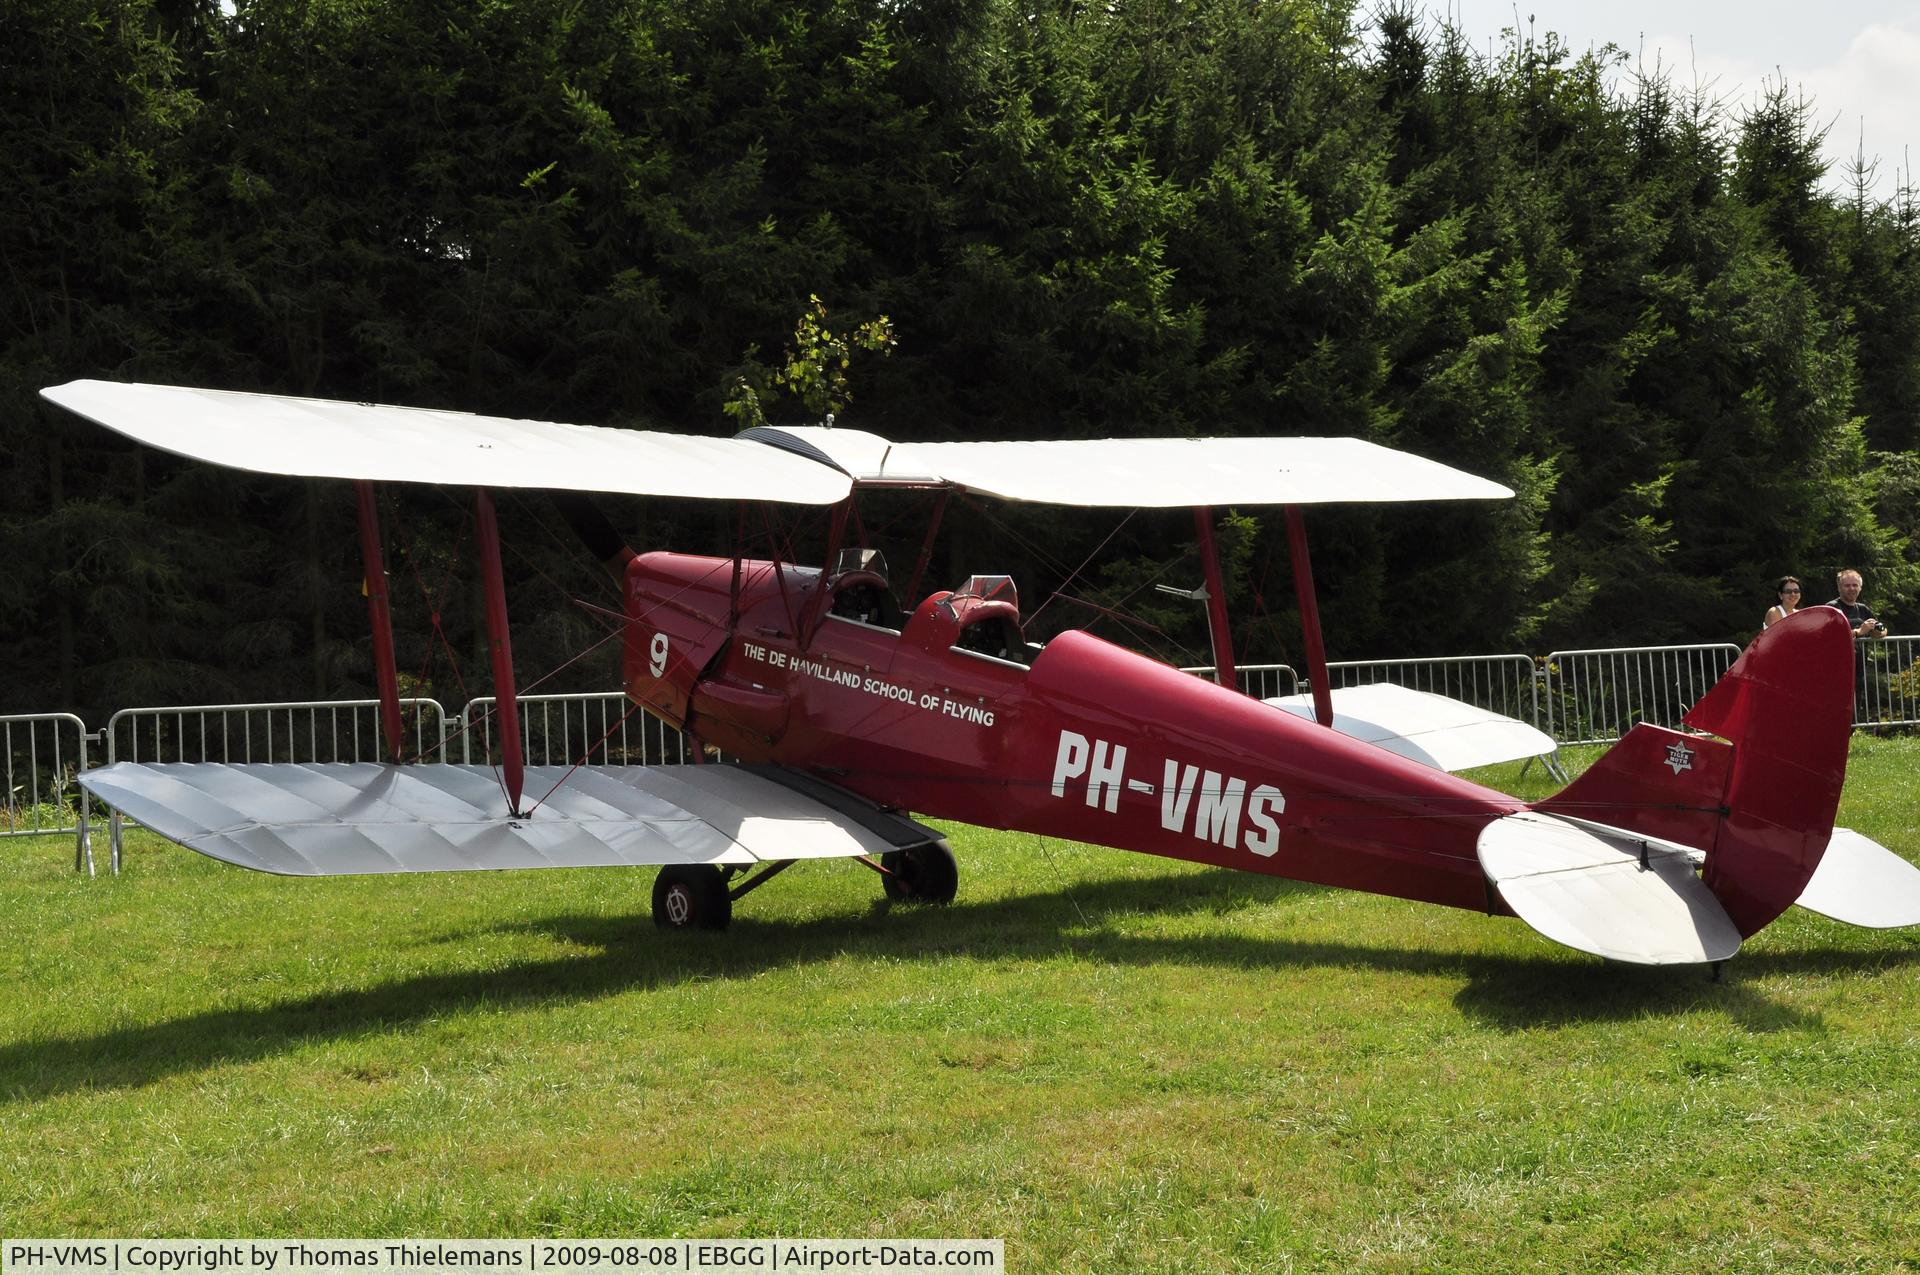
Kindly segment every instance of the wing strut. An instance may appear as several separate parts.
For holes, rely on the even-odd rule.
[[[1316,719],[1321,725],[1331,728],[1334,720],[1327,664],[1302,510],[1298,505],[1287,505],[1285,509],[1292,569],[1301,616],[1309,679]]]
[[[828,602],[827,592],[838,560],[848,521],[853,512],[855,495],[850,495],[835,507],[830,523],[823,565],[811,594],[803,603],[801,626],[799,630],[801,649],[808,649],[823,620]]]
[[[396,656],[393,641],[387,583],[375,495],[369,480],[355,480],[364,578],[384,738],[391,760],[403,762],[403,739],[398,696]]]
[[[910,583],[902,596],[908,605],[917,605],[916,600],[921,597],[919,590],[928,566],[935,542],[952,489],[948,487],[939,489]]]
[[[524,765],[517,711],[517,701],[496,516],[492,501],[484,488],[475,488],[476,523],[486,604],[486,614],[505,784],[511,814],[518,818],[524,778]]]
[[[1218,684],[1232,690],[1238,687],[1224,594],[1224,586],[1214,533],[1211,507],[1198,506],[1193,509],[1198,547],[1205,575],[1209,631]]]

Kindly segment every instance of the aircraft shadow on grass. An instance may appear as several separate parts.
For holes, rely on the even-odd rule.
[[[205,1011],[147,1025],[0,1045],[0,1105],[85,1090],[142,1087],[172,1075],[263,1058],[306,1044],[412,1025],[472,1007],[565,1005],[624,992],[743,977],[860,952],[896,957],[1046,958],[1070,951],[1090,960],[1147,967],[1182,964],[1267,972],[1340,967],[1466,979],[1454,1001],[1463,1014],[1501,1031],[1717,1009],[1749,1032],[1820,1026],[1821,1016],[1772,1000],[1754,987],[1753,976],[1895,969],[1920,961],[1920,944],[1868,952],[1839,949],[1759,950],[1736,957],[1719,983],[1697,966],[1642,967],[1563,953],[1541,941],[1538,954],[1495,955],[1452,948],[1289,940],[1229,933],[1184,936],[1120,933],[1112,923],[1125,917],[1241,912],[1324,891],[1317,887],[1220,871],[1131,877],[936,909],[895,908],[881,902],[851,924],[844,913],[803,921],[742,917],[727,934],[661,934],[639,917],[564,914],[498,929],[543,933],[596,951],[493,969],[419,975],[266,1005]],[[1284,999],[1272,1010],[1277,1028],[1288,1018]]]

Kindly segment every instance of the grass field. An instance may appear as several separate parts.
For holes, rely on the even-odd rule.
[[[962,896],[947,910],[885,909],[872,874],[849,862],[800,868],[741,903],[728,933],[666,936],[646,919],[650,872],[535,873],[300,881],[244,873],[136,834],[119,879],[76,877],[65,838],[0,842],[0,1232],[10,1235],[583,1236],[1004,1236],[1011,1271],[1823,1271],[1920,1269],[1920,933],[1857,931],[1796,910],[1752,940],[1716,985],[1701,970],[1618,967],[1553,946],[1516,922],[1025,837],[956,829]],[[1920,857],[1920,740],[1857,740],[1843,822]]]

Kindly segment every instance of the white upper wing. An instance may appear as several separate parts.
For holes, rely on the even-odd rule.
[[[897,444],[863,431],[786,426],[776,431],[758,431],[766,442],[778,434],[815,450],[864,486],[953,484],[1007,500],[1084,507],[1192,507],[1506,499],[1514,494],[1507,487],[1423,458],[1353,438],[1297,437],[1139,438],[1037,441]]]
[[[816,462],[742,440],[492,417],[437,410],[180,387],[81,380],[40,391],[56,404],[149,446],[190,458],[245,470],[296,476],[825,504],[845,499],[851,485],[846,476]]]
[[[494,417],[416,408],[179,387],[82,380],[40,391],[49,401],[160,450],[233,468],[297,476],[826,504],[843,500],[853,485],[953,485],[1008,500],[1085,507],[1175,507],[1506,499],[1510,489],[1430,460],[1351,438],[1155,438],[896,444],[865,431],[804,427],[754,431],[755,437],[719,438]],[[760,443],[784,439],[802,444],[800,452]]]

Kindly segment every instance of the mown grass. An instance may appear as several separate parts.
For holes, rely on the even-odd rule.
[[[871,874],[846,862],[795,869],[742,903],[727,934],[667,937],[646,920],[649,873],[590,872],[299,881],[245,874],[136,834],[120,879],[75,877],[64,838],[0,845],[0,1227],[6,1234],[1004,1236],[1014,1271],[1888,1270],[1920,1266],[1920,934],[1855,930],[1795,911],[1754,939],[1717,985],[1701,971],[1622,968],[1555,947],[1516,922],[1024,837],[957,829],[962,898],[948,910],[885,909]],[[1859,740],[1843,818],[1905,854],[1920,854],[1920,740]],[[1510,767],[1489,781],[1540,793],[1543,780]]]

